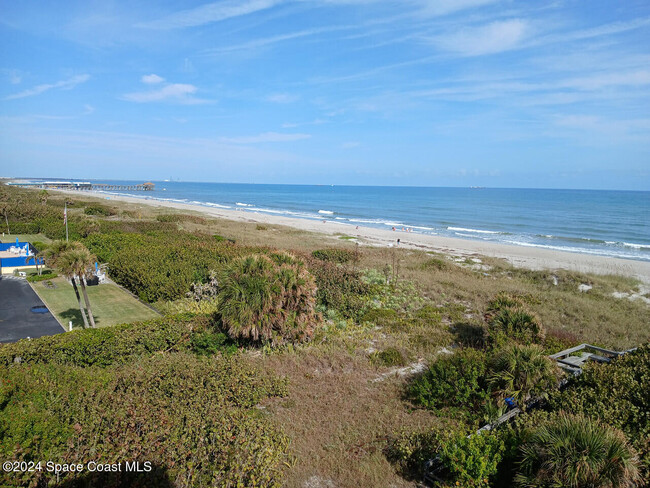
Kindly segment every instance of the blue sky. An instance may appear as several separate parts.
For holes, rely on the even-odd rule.
[[[645,0],[606,1],[594,0],[522,1],[472,0],[223,0],[211,3],[167,1],[150,2],[98,0],[47,2],[3,1],[0,7],[0,176],[135,179],[275,183],[633,189],[650,191],[650,4]]]

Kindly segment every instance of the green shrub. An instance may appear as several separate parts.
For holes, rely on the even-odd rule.
[[[269,344],[274,345],[297,342],[309,339],[313,335],[315,328],[322,325],[322,317],[315,312],[316,300],[316,287],[314,279],[301,262],[291,255],[284,253],[278,253],[270,256],[259,254],[237,259],[220,271],[218,276],[219,292],[217,299],[219,306],[218,316],[231,338],[248,340],[257,344]]]
[[[187,349],[191,332],[204,330],[206,326],[205,319],[179,316],[138,323],[121,325],[108,328],[75,330],[71,332],[0,345],[0,365],[8,365],[18,361],[22,363],[52,363],[66,365],[88,366],[93,365],[106,366],[113,363],[124,363],[139,355],[148,355],[161,351]]]
[[[650,394],[650,343],[646,343],[637,349],[614,360],[609,364],[590,362],[583,369],[583,373],[577,378],[571,381],[568,388],[551,396],[550,401],[551,408],[557,411],[564,410],[576,415],[584,415],[601,421],[623,431],[637,450],[642,462],[643,475],[650,478]]]
[[[32,275],[28,277],[27,276],[27,281],[32,282],[38,282],[48,280],[50,280],[57,277],[57,273],[53,272],[48,272],[50,273],[44,273],[40,275]]]
[[[438,308],[430,305],[425,305],[414,313],[414,318],[420,319],[424,321],[430,325],[436,325],[440,324],[442,319],[440,311]]]
[[[126,233],[121,231],[91,235],[83,240],[89,249],[98,256],[100,261],[108,263],[110,277],[143,300],[151,303],[160,300],[167,301],[182,298],[190,289],[191,284],[197,282],[206,282],[209,277],[209,271],[222,267],[233,258],[251,252],[251,248],[235,246],[225,242],[216,242],[214,238],[208,235],[177,231],[173,232],[149,231],[145,234],[135,233]],[[157,225],[169,225],[166,223],[153,223]]]
[[[362,282],[369,285],[386,285],[390,282],[392,275],[392,270],[390,266],[386,265],[382,271],[372,268],[366,269],[362,271],[361,278]]]
[[[397,465],[399,470],[407,476],[421,478],[424,474],[425,463],[433,460],[436,467],[436,476],[443,478],[445,482],[434,486],[446,486],[478,487],[489,486],[489,482],[497,473],[499,464],[505,452],[505,445],[500,436],[490,432],[486,432],[468,437],[468,430],[465,426],[448,425],[422,431],[405,431],[389,439],[385,452],[388,459]]]
[[[426,462],[436,457],[444,441],[452,436],[452,430],[448,428],[444,429],[440,428],[435,428],[422,431],[404,431],[389,438],[385,451],[386,456],[388,460],[397,465],[400,471],[406,475],[415,476],[421,479],[424,474],[424,467]]]
[[[504,309],[521,308],[524,306],[523,300],[518,296],[506,293],[507,292],[499,292],[493,299],[488,302],[488,312],[496,312],[500,311]]]
[[[36,250],[38,252],[43,251],[47,246],[47,244],[41,241],[34,241],[30,243]]]
[[[610,426],[593,421],[586,417],[568,415],[561,413],[536,428],[529,439],[521,448],[521,458],[519,474],[514,478],[518,485],[524,487],[541,487],[594,488],[625,487],[636,486],[640,479],[635,452],[628,444],[622,432]]]
[[[110,208],[100,204],[92,204],[85,207],[84,212],[86,215],[103,216],[109,216],[114,215],[115,212]]]
[[[370,359],[375,365],[380,366],[390,367],[395,366],[404,366],[407,362],[406,358],[403,353],[399,350],[393,347],[389,347],[381,351],[375,352],[370,355]]]
[[[539,397],[546,397],[549,391],[553,391],[558,387],[559,377],[559,371],[554,362],[546,355],[541,347],[536,345],[525,345],[511,344],[494,353],[489,362],[489,370],[488,383],[494,393],[498,394],[501,398],[512,397],[523,407],[529,399]]]
[[[322,261],[327,261],[342,264],[352,261],[356,260],[356,253],[350,250],[337,248],[326,249],[316,250],[311,253],[313,257]]]
[[[54,460],[60,463],[122,463],[126,461],[148,461],[163,471],[137,475],[122,473],[102,473],[62,474],[60,482],[54,473],[0,473],[0,485],[5,486],[92,486],[161,486],[198,487],[223,486],[278,486],[282,478],[282,469],[288,459],[289,440],[264,416],[258,415],[253,407],[266,398],[287,395],[286,381],[253,367],[242,358],[202,358],[180,353],[155,356],[127,364],[105,368],[44,365],[2,367],[3,399],[0,411],[0,456],[7,461]]]
[[[162,214],[156,216],[156,220],[159,222],[181,222],[183,219],[181,215],[177,214]]]
[[[375,308],[371,309],[364,313],[360,320],[361,323],[365,322],[369,322],[379,326],[383,326],[390,325],[400,319],[396,311],[391,309],[381,308]]]
[[[461,413],[475,414],[481,411],[489,397],[486,380],[486,354],[472,349],[465,349],[448,356],[441,357],[437,360],[420,376],[413,381],[409,388],[409,393],[414,402],[429,409],[436,410],[447,408],[458,409]]]
[[[190,345],[193,352],[200,355],[213,355],[219,353],[223,353],[227,355],[233,355],[237,350],[237,348],[226,334],[218,332],[208,331],[195,334],[191,337]]]
[[[317,303],[325,307],[337,310],[343,317],[358,319],[364,312],[367,307],[365,299],[370,293],[371,287],[362,281],[358,272],[342,267],[330,262],[318,260],[312,257],[307,257],[306,263],[315,280],[317,288]]]
[[[511,341],[518,342],[524,344],[538,344],[543,343],[545,336],[545,331],[538,318],[522,309],[517,309],[505,308],[500,310],[492,317],[488,323],[488,342],[493,346],[497,347]]]
[[[470,487],[490,487],[490,479],[495,476],[505,448],[503,441],[495,433],[483,432],[469,436],[459,433],[444,443],[440,451],[440,459],[445,468],[449,481],[457,486]]]
[[[441,258],[434,257],[429,259],[422,264],[421,267],[424,270],[437,270],[442,271],[446,270],[451,266],[448,262]]]

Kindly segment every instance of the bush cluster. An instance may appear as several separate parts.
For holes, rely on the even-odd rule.
[[[88,215],[101,216],[105,217],[110,216],[116,213],[110,208],[104,205],[99,204],[95,203],[96,204],[91,204],[86,206],[84,210],[84,214]]]
[[[336,263],[343,264],[347,263],[356,259],[356,253],[350,250],[338,248],[330,248],[326,249],[316,250],[311,253],[313,257],[322,261],[327,261]]]
[[[192,283],[205,282],[209,279],[209,271],[220,268],[235,257],[250,253],[250,249],[242,246],[234,246],[226,242],[218,242],[209,235],[180,232],[167,232],[153,231],[142,234],[117,231],[92,235],[85,239],[86,246],[103,262],[107,262],[111,278],[147,302],[154,302],[160,300],[174,300],[184,297],[189,290]]]
[[[475,415],[483,409],[485,404],[489,399],[486,370],[487,364],[485,353],[471,349],[464,349],[450,355],[439,358],[421,375],[412,382],[409,387],[409,393],[414,402],[432,410],[452,409],[459,412]]]
[[[190,336],[194,333],[206,330],[209,325],[204,317],[179,316],[153,320],[140,323],[128,324],[106,328],[77,330],[62,334],[0,345],[0,365],[46,363],[81,366],[106,366],[116,362],[126,362],[139,355],[147,355],[162,351],[188,349],[190,342]]]
[[[301,261],[286,253],[273,253],[269,255],[259,254],[234,259],[229,265],[222,268],[216,277],[219,285],[217,297],[218,307],[217,315],[222,325],[232,338],[248,340],[256,344],[265,344],[276,345],[304,341],[312,336],[316,328],[322,325],[322,317],[315,311],[316,301],[316,285],[314,279]]]
[[[557,372],[539,345],[511,344],[502,349],[489,352],[461,351],[453,356],[440,359],[420,378],[411,384],[411,393],[420,404],[449,413],[456,419],[462,418],[453,407],[465,410],[473,404],[470,398],[514,396],[520,400],[548,392],[550,397],[542,409],[520,416],[512,423],[496,431],[497,439],[490,440],[490,446],[480,445],[476,453],[471,445],[478,436],[465,439],[466,431],[460,428],[457,441],[449,442],[438,431],[404,433],[389,443],[389,452],[402,466],[422,470],[422,461],[436,457],[444,467],[442,474],[452,484],[457,483],[463,486],[514,486],[548,488],[555,486],[573,486],[577,488],[624,486],[644,486],[641,481],[650,477],[650,395],[650,344],[646,344],[608,364],[588,363],[581,376],[573,379],[561,390],[557,389]],[[486,365],[484,375],[476,374],[482,364]]]
[[[102,473],[62,474],[60,482],[68,486],[139,486],[144,487],[279,486],[290,440],[273,426],[267,417],[256,415],[253,407],[265,398],[287,395],[286,382],[253,367],[241,358],[199,358],[179,352],[138,360],[132,363],[105,368],[44,365],[3,367],[0,395],[0,454],[4,460],[25,461],[51,459],[64,463],[148,461],[156,468],[152,473]],[[56,474],[43,471],[34,473],[0,473],[0,485],[9,487],[58,485]]]
[[[650,479],[650,394],[650,343],[646,343],[634,351],[630,352],[608,364],[588,363],[580,376],[572,380],[566,389],[553,395],[550,400],[551,408],[556,411],[563,410],[576,415],[583,414],[593,419],[597,419],[624,432],[634,447],[638,450],[643,469],[643,474]]]
[[[27,276],[27,281],[32,282],[38,282],[48,280],[50,280],[57,277],[57,273],[53,272],[47,272],[49,273],[44,273],[40,275],[32,275],[28,277]]]
[[[362,281],[360,273],[343,267],[331,262],[308,257],[304,260],[309,270],[315,278],[317,289],[317,301],[319,305],[336,310],[344,317],[357,319],[367,310],[367,297],[371,294],[372,287]]]

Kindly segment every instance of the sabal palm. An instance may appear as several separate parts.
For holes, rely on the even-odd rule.
[[[91,327],[96,327],[84,280],[84,278],[88,278],[92,276],[92,268],[96,258],[86,247],[79,243],[74,243],[73,247],[62,252],[56,260],[58,268],[68,277],[78,277],[82,290]]]
[[[543,424],[534,431],[529,441],[521,447],[520,471],[515,480],[518,486],[529,488],[563,487],[570,488],[628,488],[639,486],[640,478],[635,454],[621,431],[607,425],[598,423],[588,418],[560,413],[559,415]]]
[[[270,257],[265,255],[255,255],[237,259],[219,274],[220,289],[218,297],[219,309],[222,322],[231,336],[252,340],[256,342],[269,342],[274,343],[289,340],[301,339],[311,334],[318,318],[314,311],[316,287],[313,279],[306,269],[290,255],[281,254]]]
[[[88,250],[80,243],[63,241],[55,241],[42,252],[43,257],[47,265],[57,269],[68,278],[70,279],[76,296],[84,324],[86,328],[90,325],[81,301],[81,299],[76,282],[77,275],[83,290],[85,303],[91,318],[91,323],[93,327],[95,326],[85,288],[83,277],[87,275],[88,271],[91,267],[94,260],[92,255],[88,256],[84,253],[90,254]],[[85,266],[80,266],[80,262],[83,263],[84,259],[89,260]]]
[[[557,367],[544,353],[540,346],[532,345],[528,346],[513,344],[495,353],[490,363],[490,373],[488,377],[488,382],[494,392],[502,396],[510,396],[515,398],[519,401],[526,401],[532,396],[537,395],[544,396],[546,391],[557,386],[558,372]]]

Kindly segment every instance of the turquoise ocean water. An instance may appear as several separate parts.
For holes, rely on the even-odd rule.
[[[489,241],[646,261],[650,261],[650,192],[579,190],[395,187],[286,185],[172,182],[157,181],[154,192],[113,191],[142,198],[151,198],[299,218],[326,220],[340,224],[342,234],[358,225],[382,228],[411,228],[413,232],[483,241]],[[101,180],[95,183],[119,183],[115,181]]]

